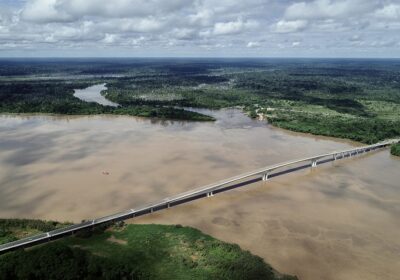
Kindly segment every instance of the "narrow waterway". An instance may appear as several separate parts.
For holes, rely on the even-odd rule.
[[[84,219],[93,218],[132,208],[228,177],[264,166],[293,159],[347,148],[356,144],[350,142],[289,132],[274,128],[263,122],[250,119],[236,109],[203,112],[216,116],[218,121],[207,123],[164,121],[118,116],[0,116],[0,217],[36,218],[78,222]],[[259,183],[131,221],[141,223],[166,223],[190,225],[223,240],[236,243],[262,257],[280,271],[297,275],[302,279],[352,279],[396,279],[400,273],[400,222],[398,218],[400,214],[400,161],[385,150],[355,158],[328,164],[314,170],[306,170],[271,180],[266,183]]]
[[[89,102],[93,102],[106,106],[118,107],[120,105],[105,98],[101,93],[102,91],[107,89],[106,84],[99,84],[83,89],[79,89],[75,90],[74,95],[76,97],[84,101]]]

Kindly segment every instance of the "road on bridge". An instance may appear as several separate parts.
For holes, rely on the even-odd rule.
[[[151,213],[165,209],[204,197],[209,197],[222,192],[247,185],[254,182],[261,180],[267,181],[271,178],[306,168],[315,168],[321,164],[350,157],[387,147],[395,143],[399,143],[400,139],[394,139],[371,145],[359,147],[346,150],[333,152],[295,160],[269,166],[233,177],[211,184],[179,194],[173,197],[166,198],[158,202],[147,205],[108,216],[65,227],[12,242],[0,245],[0,254],[17,249],[30,247],[34,245],[43,243],[76,233],[78,231],[92,228],[99,225],[120,221]]]

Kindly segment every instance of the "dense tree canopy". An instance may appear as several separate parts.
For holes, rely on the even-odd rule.
[[[266,116],[270,123],[286,129],[351,139],[367,143],[400,136],[400,64],[390,60],[225,60],[129,60],[125,61],[117,60],[68,60],[60,62],[43,60],[34,62],[8,61],[0,61],[0,112],[7,113],[105,114],[119,114],[170,119],[208,121],[214,118],[187,109],[187,107],[216,109],[240,105],[251,117]],[[102,93],[107,99],[122,105],[116,108],[83,101],[73,96],[74,89],[81,89],[99,83],[107,83],[107,90]]]

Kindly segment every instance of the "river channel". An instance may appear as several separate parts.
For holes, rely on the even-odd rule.
[[[216,118],[217,122],[188,122],[166,121],[119,116],[78,116],[0,115],[0,218],[32,218],[79,222],[83,219],[99,217],[135,207],[222,179],[261,167],[289,160],[352,147],[358,143],[289,132],[272,127],[264,121],[252,120],[237,109],[226,109],[218,111],[205,111]],[[195,227],[222,240],[235,243],[261,257],[281,272],[298,275],[302,279],[396,279],[400,273],[400,160],[390,155],[388,149],[354,158],[327,164],[314,170],[308,169],[270,180],[266,183],[261,182],[128,222],[178,224]]]

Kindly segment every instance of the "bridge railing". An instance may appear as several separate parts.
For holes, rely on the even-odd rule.
[[[169,201],[171,203],[177,200],[194,195],[198,194],[199,195],[207,192],[214,191],[221,187],[237,181],[247,179],[251,177],[264,175],[266,173],[274,171],[278,169],[301,163],[305,162],[309,162],[318,161],[324,158],[331,157],[342,154],[346,155],[350,153],[356,153],[360,151],[368,150],[387,146],[393,144],[394,142],[398,142],[398,140],[392,140],[367,146],[359,147],[354,148],[341,151],[337,151],[316,156],[289,161],[283,163],[272,165],[242,174],[211,184],[192,190],[183,193],[176,196],[170,198]]]
[[[14,241],[4,244],[0,245],[0,254],[2,251],[11,250],[9,249],[24,247],[22,246],[26,245],[42,241],[42,240],[46,240],[48,237],[48,233],[42,233],[36,235],[18,240]]]
[[[0,245],[0,253],[14,249],[36,244],[42,242],[63,236],[68,234],[72,234],[77,231],[105,223],[128,218],[133,217],[138,214],[149,213],[158,207],[169,207],[171,203],[181,202],[187,199],[202,195],[208,194],[225,187],[232,183],[258,176],[264,176],[276,170],[305,162],[309,162],[311,167],[312,166],[323,159],[333,157],[334,160],[362,152],[369,151],[396,143],[400,143],[400,139],[394,139],[372,145],[354,148],[341,151],[337,151],[320,155],[309,157],[268,166],[223,180],[182,193],[178,195],[167,198],[154,203],[148,204],[143,206],[96,219],[65,227],[48,232],[25,238],[15,241]]]

